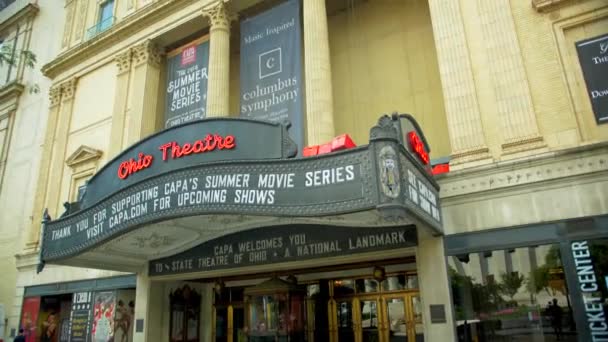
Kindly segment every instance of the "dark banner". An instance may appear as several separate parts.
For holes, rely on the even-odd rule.
[[[608,34],[575,43],[587,88],[588,93],[596,119],[597,123],[608,123]]]
[[[244,119],[227,119],[223,118],[192,122],[186,125],[165,130],[149,137],[129,148],[108,163],[88,182],[80,205],[81,209],[91,206],[117,190],[122,189],[148,178],[171,171],[201,164],[230,160],[247,160],[280,159],[295,155],[296,149],[295,145],[287,136],[286,129],[283,125]]]
[[[72,301],[72,305],[70,317],[70,341],[75,342],[89,342],[89,334],[91,326],[91,314],[92,292],[78,292],[73,294]]]
[[[192,42],[186,46],[175,50],[168,53],[167,60],[167,74],[166,89],[165,112],[165,127],[167,128],[192,121],[206,118],[207,89],[208,75],[209,49],[209,43],[206,37],[204,37]]]
[[[402,227],[383,227],[366,228],[332,227],[313,225],[290,225],[286,226],[277,226],[245,231],[229,235],[204,243],[185,252],[166,258],[150,261],[149,275],[161,275],[194,272],[304,260],[362,253],[416,246],[417,242],[416,230],[414,226]]]
[[[300,3],[298,0],[290,0],[252,18],[244,20],[241,25],[240,110],[241,117],[252,118],[274,122],[290,121],[293,125],[289,132],[301,149],[304,144],[303,132],[302,83]]]

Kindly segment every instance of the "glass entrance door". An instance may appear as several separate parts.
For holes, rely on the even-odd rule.
[[[337,333],[331,337],[333,341],[344,342],[424,342],[420,299],[418,291],[410,291],[370,296],[357,296],[335,300],[335,306],[329,305],[333,308],[332,319],[330,319],[330,325],[333,325]]]
[[[420,342],[424,341],[423,335],[422,316],[420,300],[418,293],[409,293],[404,295],[394,296],[385,296],[383,302],[384,307],[383,310],[386,314],[386,328],[384,331],[385,341],[390,342]]]
[[[245,323],[245,315],[243,305],[229,305],[227,306],[216,306],[214,315],[215,339],[216,342],[246,342],[246,337],[243,330]]]

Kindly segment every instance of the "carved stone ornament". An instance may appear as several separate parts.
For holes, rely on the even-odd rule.
[[[202,9],[202,15],[208,18],[212,29],[222,29],[229,30],[231,21],[235,20],[239,17],[228,9],[225,0],[220,0],[215,6],[208,8]]]
[[[118,70],[116,71],[119,75],[129,71],[131,66],[132,56],[132,52],[129,48],[128,50],[115,56],[114,59],[117,65]]]
[[[159,50],[153,42],[147,39],[146,41],[132,48],[132,57],[134,65],[137,66],[142,64],[147,63],[154,66],[159,66],[161,62],[161,54]]]
[[[400,191],[400,185],[399,166],[397,163],[397,154],[393,147],[388,144],[380,149],[378,157],[380,180],[381,178],[381,187],[384,194],[388,197],[393,198],[398,198]]]
[[[570,2],[574,2],[570,0],[532,0],[532,6],[536,11],[541,12],[547,12],[557,8],[565,3]]]
[[[77,78],[73,78],[65,82],[60,85],[61,89],[62,96],[62,100],[65,101],[72,100],[74,97],[76,88]]]
[[[51,87],[49,91],[50,107],[54,107],[58,105],[59,105],[61,97],[61,87],[60,85],[56,85]]]
[[[66,163],[70,168],[74,168],[80,165],[87,163],[95,163],[99,160],[102,155],[102,151],[83,145],[81,145],[67,158]]]
[[[370,141],[375,140],[380,140],[389,139],[398,141],[399,137],[399,134],[393,123],[393,119],[387,115],[383,115],[379,120],[377,125],[371,128],[370,133]]]

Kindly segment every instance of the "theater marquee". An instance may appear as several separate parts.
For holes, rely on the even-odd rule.
[[[441,218],[437,183],[432,178],[424,157],[429,151],[424,136],[410,116],[384,116],[371,131],[370,144],[352,149],[308,158],[292,158],[297,150],[284,125],[241,119],[212,119],[194,122],[165,130],[134,145],[111,161],[90,180],[80,201],[69,206],[73,209],[57,220],[45,222],[41,258],[43,262],[69,258],[114,239],[134,229],[143,229],[149,224],[187,216],[212,215],[251,215],[271,217],[310,218],[329,218],[356,212],[374,212],[385,217],[409,217],[441,234]],[[414,225],[397,227],[337,228],[329,225],[321,227],[301,227],[300,234],[310,245],[306,247],[287,245],[291,235],[272,227],[256,227],[232,237],[232,241],[254,241],[259,238],[280,239],[281,246],[270,245],[258,250],[268,254],[263,258],[244,261],[238,264],[268,263],[286,261],[296,257],[311,258],[404,247],[416,244]],[[234,266],[237,243],[223,252],[222,264],[210,266],[205,260],[214,260],[216,249],[226,245],[217,239],[185,253],[189,256],[150,265],[152,274],[160,274]],[[190,266],[192,253],[199,255],[196,266]],[[184,265],[173,271],[173,261],[180,261]],[[415,144],[409,143],[412,131],[416,135]]]

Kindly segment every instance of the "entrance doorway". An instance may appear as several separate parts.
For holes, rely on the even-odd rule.
[[[223,287],[215,295],[215,300],[213,320],[214,334],[216,342],[243,342],[247,341],[246,335],[244,330],[245,324],[245,310],[243,302],[243,292],[244,288],[240,287],[231,287],[229,288]]]
[[[366,295],[356,295],[345,297],[336,297],[330,305],[331,317],[330,321],[331,340],[341,342],[424,342],[421,306],[419,292],[415,291],[402,291],[384,294]]]
[[[424,342],[422,312],[417,275],[414,270],[389,275],[379,279],[368,277],[363,278],[310,280],[298,286],[306,289],[304,328],[306,332],[306,341],[314,342]],[[243,287],[225,287],[216,293],[213,319],[215,342],[247,342],[248,313],[245,300]]]

